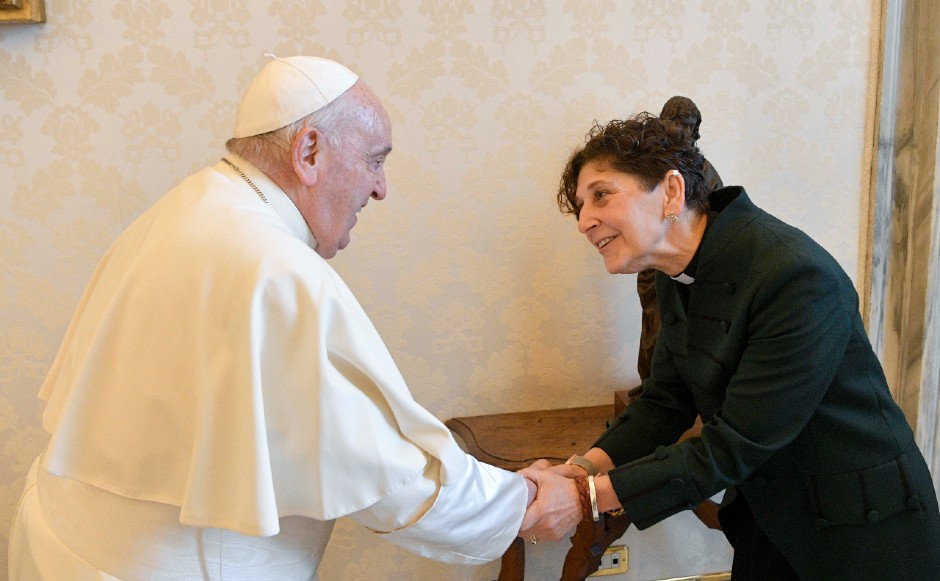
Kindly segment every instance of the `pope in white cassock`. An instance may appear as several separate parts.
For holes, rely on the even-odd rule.
[[[520,532],[527,505],[533,502],[534,481],[475,461],[459,448],[443,424],[414,401],[382,340],[346,285],[325,261],[347,245],[358,212],[370,201],[386,197],[384,162],[391,149],[391,122],[375,95],[344,66],[312,56],[271,60],[251,82],[241,102],[226,157],[181,182],[138,219],[114,243],[95,270],[39,395],[47,404],[42,421],[52,440],[33,465],[15,517],[10,543],[10,580],[314,579],[336,517],[348,516],[410,551],[441,561],[472,564],[497,559]],[[530,476],[539,484],[538,506],[545,490],[573,485],[544,471]]]

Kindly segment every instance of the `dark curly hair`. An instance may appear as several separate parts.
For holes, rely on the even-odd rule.
[[[684,178],[685,184],[686,207],[702,213],[709,207],[703,173],[704,158],[689,133],[676,123],[663,120],[647,112],[643,112],[629,119],[612,121],[603,126],[596,122],[585,138],[585,144],[571,155],[562,175],[557,196],[559,210],[579,216],[580,207],[576,200],[578,177],[585,164],[596,161],[606,162],[613,169],[633,176],[647,189],[652,190],[663,178],[667,171],[677,169]]]

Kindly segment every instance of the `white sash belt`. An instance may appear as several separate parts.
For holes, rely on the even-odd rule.
[[[126,498],[80,482],[50,475],[40,469],[38,477],[39,501],[43,516],[57,537],[77,554],[96,567],[121,579],[186,579],[316,580],[316,571],[335,522],[293,516],[281,518],[280,534],[270,537],[253,537],[218,528],[194,528],[179,524],[179,507],[165,504]]]

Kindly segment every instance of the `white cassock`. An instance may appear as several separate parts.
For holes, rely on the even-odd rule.
[[[313,249],[315,242],[300,213],[276,184],[242,158],[228,156],[265,193],[267,204],[224,162],[187,178],[132,224],[102,258],[84,294],[39,396],[47,402],[42,423],[52,438],[32,470],[14,522],[10,546],[11,581],[27,579],[314,579],[335,518],[349,516],[411,551],[441,561],[474,564],[497,559],[518,534],[527,497],[523,477],[476,461],[460,449],[445,426],[414,400],[382,340],[345,283]]]

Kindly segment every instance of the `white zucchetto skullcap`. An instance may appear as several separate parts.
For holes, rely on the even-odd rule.
[[[301,56],[278,58],[268,54],[271,59],[250,82],[237,110],[233,137],[238,138],[262,134],[281,128],[322,108],[336,99],[351,87],[358,79],[357,75],[339,63],[319,57]]]

